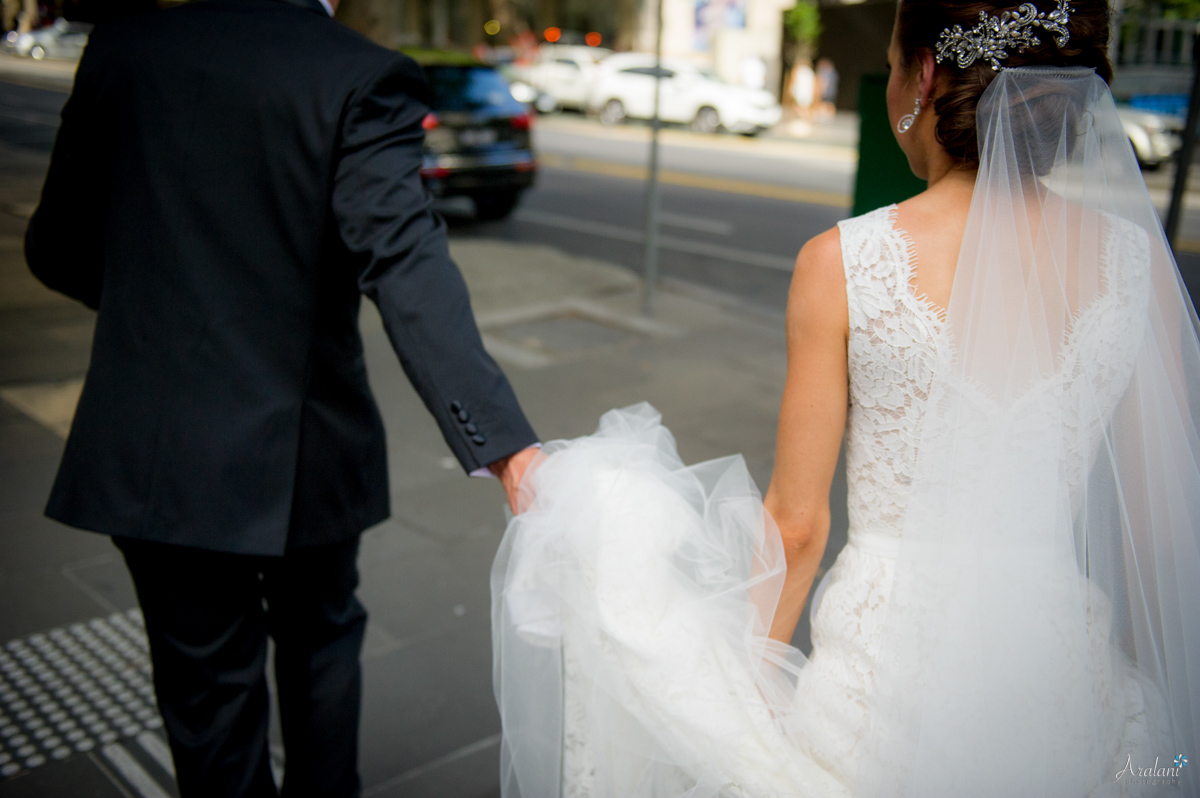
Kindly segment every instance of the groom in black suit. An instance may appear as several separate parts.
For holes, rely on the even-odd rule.
[[[384,430],[368,386],[357,322],[363,292],[376,303],[401,364],[466,472],[498,475],[512,500],[536,439],[503,373],[483,349],[461,276],[449,258],[445,225],[432,211],[420,179],[427,86],[416,64],[334,23],[326,0],[211,0],[98,25],[78,69],[41,199],[26,236],[27,263],[42,282],[98,310],[91,365],[46,514],[69,525],[111,535],[126,557],[146,620],[157,692],[183,796],[218,797],[276,795],[268,757],[267,636],[273,637],[286,763],[285,795],[351,796],[361,792],[356,762],[365,612],[354,596],[359,535],[390,514]]]

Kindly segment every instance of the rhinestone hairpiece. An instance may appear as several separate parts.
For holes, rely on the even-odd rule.
[[[990,16],[984,10],[979,13],[979,24],[965,32],[960,24],[942,31],[936,49],[936,62],[953,59],[959,68],[966,68],[979,59],[989,60],[993,70],[999,71],[1002,67],[1000,62],[1009,56],[1009,48],[1021,53],[1041,43],[1033,31],[1039,27],[1055,36],[1055,40],[1060,49],[1069,42],[1068,26],[1071,9],[1068,0],[1059,0],[1057,9],[1049,12],[1039,12],[1032,3],[1024,3],[1015,11],[1006,11],[997,16]]]

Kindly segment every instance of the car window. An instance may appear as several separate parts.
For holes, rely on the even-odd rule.
[[[469,111],[492,109],[499,113],[511,113],[515,115],[524,112],[524,106],[512,97],[507,84],[499,73],[491,67],[475,66],[426,66],[424,70],[432,92],[432,111]]]
[[[579,65],[574,61],[570,59],[564,58],[557,58],[555,63],[562,65],[572,68],[577,70],[580,69]]]
[[[643,75],[653,77],[657,75],[665,79],[673,77],[675,73],[669,69],[663,68],[657,71],[655,67],[633,67],[620,70],[622,73]]]

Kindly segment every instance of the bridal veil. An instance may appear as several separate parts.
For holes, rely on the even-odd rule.
[[[935,375],[921,437],[891,599],[872,725],[855,793],[875,796],[1077,796],[1079,784],[1096,785],[1089,795],[1198,795],[1195,763],[1180,767],[1176,755],[1193,756],[1200,727],[1200,362],[1196,319],[1106,84],[1091,69],[1032,67],[1002,70],[984,93],[977,112],[980,165],[945,321],[951,365]]]
[[[779,538],[739,458],[685,467],[649,406],[608,413],[594,437],[549,444],[523,487],[529,509],[510,523],[492,575],[495,689],[503,720],[502,781],[506,797],[550,798],[585,773],[595,796],[969,796],[1200,795],[1200,713],[1200,355],[1196,320],[1106,84],[1089,69],[1021,68],[1000,71],[981,99],[978,116],[981,162],[943,331],[954,356],[933,378],[888,604],[889,612],[867,732],[852,784],[834,783],[807,745],[808,726],[791,697],[803,655],[766,639],[785,568]]]

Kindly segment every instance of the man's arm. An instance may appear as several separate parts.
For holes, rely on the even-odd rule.
[[[48,287],[80,301],[94,309],[99,306],[103,273],[103,222],[107,197],[102,185],[104,175],[103,134],[94,111],[97,90],[96,44],[94,40],[86,50],[78,68],[74,89],[64,108],[40,202],[26,230],[25,243],[26,260],[33,274]]]
[[[467,287],[449,255],[445,222],[433,212],[419,175],[424,137],[421,123],[428,109],[421,101],[427,91],[422,73],[410,59],[397,55],[356,98],[347,114],[333,192],[333,211],[343,241],[357,262],[360,289],[376,303],[393,346],[408,377],[435,419],[452,451],[467,472],[494,465],[513,503],[517,484],[532,454],[512,457],[537,441],[504,374],[484,349],[470,305]]]

